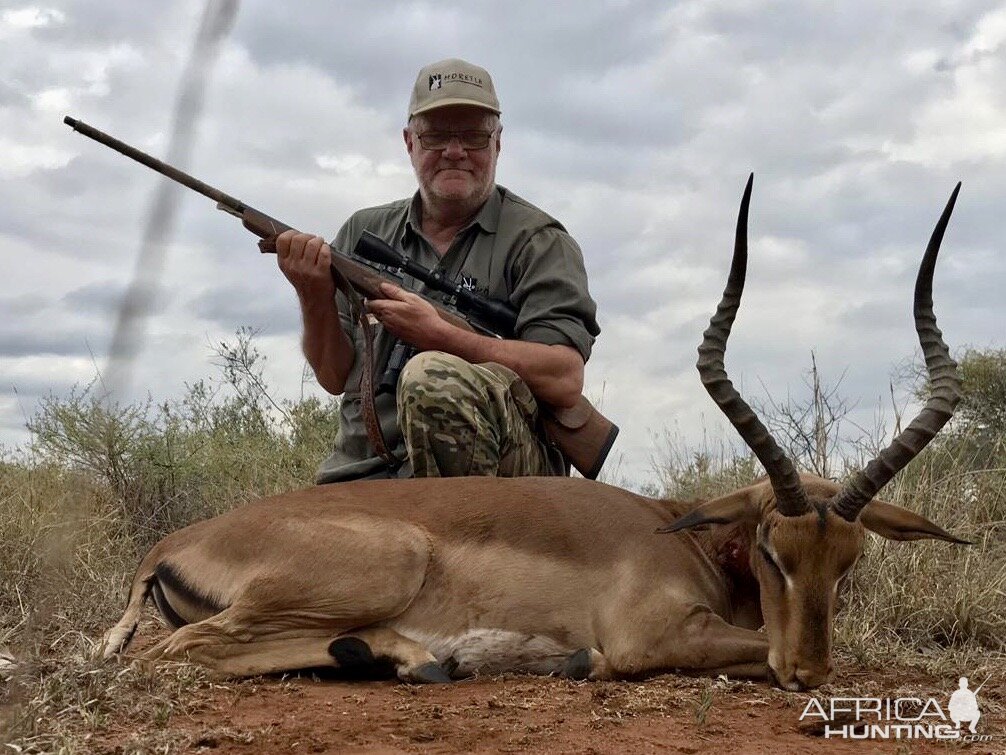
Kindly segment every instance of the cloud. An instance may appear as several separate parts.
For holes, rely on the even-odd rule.
[[[35,328],[30,330],[26,329],[16,333],[7,332],[6,327],[0,334],[0,354],[6,358],[13,357],[46,356],[81,356],[93,351],[87,340],[88,336],[80,332],[69,332],[50,329]]]
[[[125,287],[118,281],[103,280],[94,282],[69,291],[62,298],[62,303],[67,309],[79,312],[93,312],[103,315],[112,315],[117,311],[125,291]]]
[[[65,14],[61,11],[49,8],[41,8],[29,6],[19,8],[4,10],[0,17],[0,26],[5,27],[10,30],[30,29],[49,26],[55,24],[62,24],[66,18]]]
[[[230,333],[245,325],[257,330],[264,329],[274,335],[289,335],[293,341],[300,332],[301,322],[295,298],[287,287],[274,278],[270,285],[253,287],[232,285],[226,285],[206,290],[191,299],[189,306],[190,311],[206,322],[213,323]]]

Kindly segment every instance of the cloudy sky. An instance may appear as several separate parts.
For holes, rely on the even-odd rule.
[[[654,436],[669,430],[694,443],[717,427],[716,410],[702,390],[694,368],[695,348],[726,281],[737,204],[748,172],[755,172],[748,285],[727,358],[732,378],[751,396],[800,394],[812,349],[827,380],[845,375],[841,393],[859,404],[857,419],[868,425],[893,368],[915,352],[910,297],[915,271],[933,224],[957,180],[964,184],[937,273],[934,299],[941,326],[951,346],[1003,346],[1006,317],[1003,213],[1006,201],[1006,3],[987,0],[822,3],[731,0],[636,2],[267,2],[244,0],[212,73],[188,168],[201,178],[297,227],[330,236],[354,209],[408,195],[415,187],[400,135],[414,73],[427,62],[456,55],[488,67],[500,93],[505,130],[497,180],[558,217],[582,246],[603,330],[587,369],[587,391],[623,429],[615,451],[619,477],[638,483],[649,478]],[[132,273],[158,177],[62,125],[68,113],[158,156],[167,150],[174,102],[205,0],[134,4],[113,0],[58,0],[33,4],[0,0],[0,248],[6,271],[0,292],[0,443],[10,448],[28,440],[24,425],[40,396],[88,383],[104,361],[119,301]],[[212,373],[210,345],[245,325],[260,329],[259,348],[268,355],[267,377],[282,397],[300,395],[302,366],[296,297],[238,222],[195,195],[184,197],[134,378],[137,390],[159,399],[180,395],[185,382]]]

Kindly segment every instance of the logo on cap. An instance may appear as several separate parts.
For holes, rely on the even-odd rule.
[[[429,90],[431,91],[442,88],[442,79],[441,74],[433,74],[429,76]]]

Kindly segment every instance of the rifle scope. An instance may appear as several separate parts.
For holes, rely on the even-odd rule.
[[[452,281],[447,280],[439,271],[431,270],[402,254],[371,232],[364,231],[354,250],[355,254],[370,261],[396,269],[401,269],[435,290],[453,297],[459,310],[482,320],[487,327],[504,337],[513,337],[517,321],[517,312],[507,304],[484,297]]]

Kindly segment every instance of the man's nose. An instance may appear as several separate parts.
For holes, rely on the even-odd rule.
[[[447,145],[444,149],[444,155],[449,158],[454,159],[460,159],[466,156],[467,152],[460,142],[460,137],[455,135],[450,137],[450,139]]]

